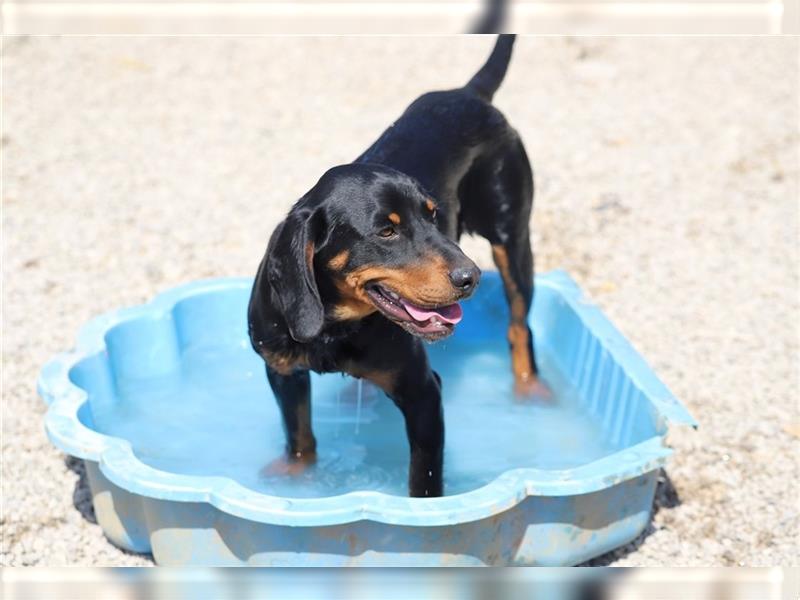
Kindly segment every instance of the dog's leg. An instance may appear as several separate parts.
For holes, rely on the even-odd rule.
[[[413,497],[435,497],[443,495],[443,470],[444,424],[441,396],[441,381],[438,375],[430,368],[424,346],[419,340],[387,323],[390,330],[384,334],[375,336],[376,340],[392,339],[392,344],[387,348],[385,343],[372,342],[365,355],[369,357],[348,365],[347,371],[352,375],[367,379],[382,389],[393,401],[403,414],[410,448],[409,484],[409,495]]]
[[[527,222],[524,239],[519,235],[515,243],[509,240],[504,243],[492,244],[492,256],[503,280],[505,293],[510,312],[510,321],[508,329],[508,338],[515,384],[515,392],[521,396],[540,395],[546,393],[538,379],[538,372],[533,345],[533,334],[527,322],[527,317],[533,300],[533,277],[532,254],[527,234]]]
[[[475,166],[467,175],[462,202],[462,216],[467,230],[475,231],[490,241],[494,261],[501,275],[510,312],[508,335],[516,394],[522,397],[549,394],[539,380],[531,330],[526,321],[533,300],[533,257],[529,235],[529,224],[533,201],[533,176],[522,142],[518,138],[492,158]]]
[[[315,462],[316,458],[316,441],[312,432],[310,396],[310,376],[308,370],[300,370],[287,374],[281,374],[267,366],[267,376],[281,412],[286,439],[286,462],[279,460],[266,468],[272,474],[282,471],[294,473]]]
[[[427,368],[421,371],[406,369],[398,375],[391,372],[375,371],[365,375],[366,378],[382,388],[394,402],[404,416],[407,436],[410,448],[410,458],[408,483],[409,495],[413,497],[437,497],[443,495],[443,469],[444,423],[441,399],[441,385],[439,375]]]
[[[439,377],[434,371],[430,371],[419,381],[419,373],[414,374],[417,379],[413,384],[404,386],[400,392],[395,394],[392,398],[404,416],[410,448],[409,485],[409,495],[413,497],[437,497],[443,495],[443,469],[444,423],[441,399],[441,386]]]

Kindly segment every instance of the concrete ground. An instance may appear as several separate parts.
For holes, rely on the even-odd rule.
[[[770,37],[520,38],[506,81],[495,101],[523,136],[536,171],[537,193],[532,235],[538,271],[562,267],[571,273],[629,338],[702,425],[698,431],[675,428],[669,439],[676,452],[662,480],[653,523],[637,541],[594,562],[617,565],[797,565],[798,527],[799,364],[798,197],[798,39]],[[121,552],[105,540],[93,517],[80,467],[53,448],[42,431],[44,407],[34,390],[38,369],[53,353],[70,348],[80,324],[100,312],[145,301],[158,291],[195,278],[254,274],[272,228],[327,167],[351,160],[422,91],[462,85],[485,59],[492,41],[485,38],[278,37],[266,38],[7,38],[3,43],[3,512],[2,563],[8,565],[150,565],[150,558]],[[470,238],[462,244],[483,268],[492,266],[487,244]]]

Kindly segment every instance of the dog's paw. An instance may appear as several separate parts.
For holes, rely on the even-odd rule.
[[[312,452],[308,452],[292,456],[284,454],[272,460],[259,471],[259,475],[264,478],[280,476],[295,477],[300,475],[306,471],[316,463],[316,453]]]
[[[553,391],[539,378],[532,376],[524,379],[516,378],[514,387],[515,399],[519,402],[533,402],[550,404],[553,400]]]

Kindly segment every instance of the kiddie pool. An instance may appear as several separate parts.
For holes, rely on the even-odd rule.
[[[49,361],[40,373],[39,393],[50,406],[45,418],[47,435],[60,450],[84,460],[98,523],[113,544],[134,552],[150,552],[161,565],[298,565],[317,566],[572,565],[597,556],[637,537],[649,520],[658,471],[671,451],[663,445],[668,422],[695,422],[630,345],[563,271],[538,275],[531,321],[543,376],[555,393],[551,401],[515,402],[505,338],[507,311],[499,275],[487,271],[474,298],[464,304],[464,318],[453,337],[428,347],[431,360],[443,381],[446,430],[445,497],[426,499],[406,497],[408,450],[401,415],[388,398],[370,385],[338,374],[312,375],[312,411],[319,456],[317,466],[298,476],[273,475],[264,467],[281,454],[285,440],[261,359],[253,352],[247,339],[246,311],[252,280],[243,278],[200,281],[166,291],[145,305],[119,310],[92,320],[80,331],[76,348]]]

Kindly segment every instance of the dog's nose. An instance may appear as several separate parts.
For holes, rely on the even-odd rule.
[[[480,271],[475,265],[468,267],[459,267],[450,272],[449,276],[453,286],[463,293],[465,294],[471,292],[477,285],[480,278]]]

